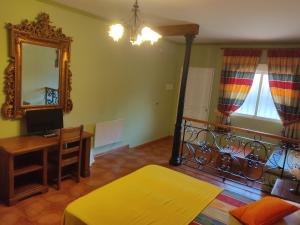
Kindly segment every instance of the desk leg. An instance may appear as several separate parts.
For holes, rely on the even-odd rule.
[[[43,185],[46,186],[47,186],[48,180],[48,149],[44,149],[42,153],[43,167]]]
[[[90,175],[90,160],[91,142],[91,138],[85,138],[83,141],[82,151],[81,172],[81,176],[84,177],[89,177]]]
[[[17,201],[15,201],[13,200],[14,192],[14,156],[10,155],[8,157],[8,181],[9,185],[8,190],[8,202],[7,202],[9,206],[16,204]]]

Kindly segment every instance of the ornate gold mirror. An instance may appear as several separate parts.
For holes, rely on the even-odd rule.
[[[27,110],[57,108],[62,108],[66,112],[72,111],[72,102],[70,98],[71,84],[71,72],[69,68],[70,58],[70,46],[72,39],[63,34],[61,29],[51,25],[49,14],[42,13],[37,16],[36,21],[30,22],[26,20],[17,25],[7,24],[10,44],[9,45],[9,64],[6,70],[5,90],[6,96],[6,100],[2,108],[3,117],[10,119],[21,118]]]

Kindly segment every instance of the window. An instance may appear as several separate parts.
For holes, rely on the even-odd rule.
[[[280,120],[280,118],[275,107],[275,105],[272,98],[270,89],[269,85],[269,81],[267,71],[257,70],[257,73],[255,75],[252,86],[243,104],[238,110],[233,113],[233,115],[239,115],[239,114],[251,116],[253,117],[264,118],[275,120]]]

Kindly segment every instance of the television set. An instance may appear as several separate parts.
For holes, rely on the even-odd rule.
[[[49,134],[54,133],[55,130],[63,128],[63,113],[62,109],[44,109],[42,110],[33,110],[27,111],[25,117],[26,117],[26,121],[27,133],[30,134],[46,135]]]

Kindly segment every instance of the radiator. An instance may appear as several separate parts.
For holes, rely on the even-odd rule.
[[[122,118],[117,120],[101,122],[100,122],[96,124],[95,134],[94,145],[95,148],[114,143],[119,142],[122,140],[123,126],[123,122]]]

